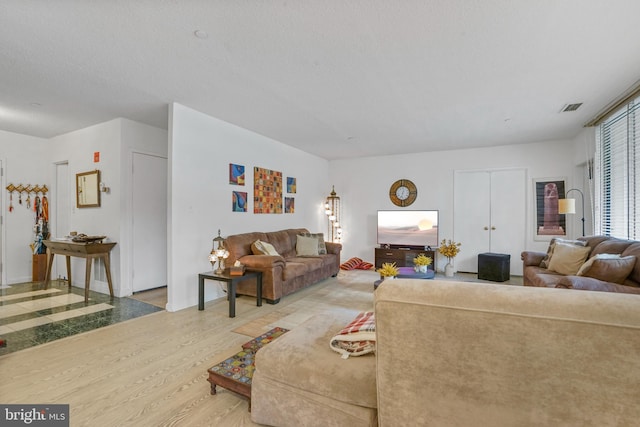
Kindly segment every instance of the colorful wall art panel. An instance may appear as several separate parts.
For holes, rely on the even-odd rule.
[[[258,167],[254,167],[254,213],[274,213],[278,214],[283,212],[283,199],[282,195],[283,189],[283,181],[282,172],[275,171]]]
[[[285,213],[294,213],[295,211],[295,199],[292,197],[285,197]]]
[[[229,164],[229,184],[241,185],[245,185],[245,167],[242,165],[233,164]]]
[[[287,177],[287,193],[296,193],[296,178],[294,177]]]
[[[247,212],[247,192],[241,192],[233,191],[232,198],[232,212]]]

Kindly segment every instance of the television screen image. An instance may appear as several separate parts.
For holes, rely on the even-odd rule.
[[[435,248],[439,245],[438,234],[438,210],[405,210],[397,211],[378,211],[377,224],[377,243],[382,245],[387,244],[392,246],[421,247],[431,246]]]

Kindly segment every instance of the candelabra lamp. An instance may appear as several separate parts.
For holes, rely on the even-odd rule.
[[[220,234],[220,230],[218,230],[218,236],[213,239],[212,249],[209,256],[209,260],[211,263],[213,269],[217,260],[218,264],[218,268],[214,271],[216,274],[220,274],[224,272],[224,259],[228,258],[229,254],[228,250],[224,246],[224,238],[222,238]]]
[[[343,230],[340,222],[341,206],[340,197],[336,194],[334,186],[332,186],[332,190],[329,196],[326,198],[324,206],[328,221],[328,227],[327,240],[331,242],[340,243],[342,240],[342,236]]]
[[[571,198],[566,198],[564,199],[558,199],[558,214],[576,214],[575,199]],[[585,236],[585,229],[584,206],[584,195],[582,191],[578,189],[571,189],[566,192],[565,196],[568,196],[569,192],[575,191],[579,193],[581,197],[582,217],[581,219],[582,223],[582,236]]]

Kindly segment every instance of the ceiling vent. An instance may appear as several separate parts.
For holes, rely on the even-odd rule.
[[[567,104],[562,108],[561,112],[572,112],[577,110],[582,104],[583,103],[576,103],[572,104]]]

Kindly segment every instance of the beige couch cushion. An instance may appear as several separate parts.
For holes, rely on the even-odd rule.
[[[554,250],[550,260],[548,269],[564,275],[575,275],[583,264],[590,252],[591,248],[578,246],[571,244],[556,242]]]
[[[633,295],[473,283],[395,279],[377,289],[375,306],[377,333],[378,414],[380,426],[578,426],[637,425],[640,415],[637,392],[640,381],[640,361],[636,356],[640,350],[640,298]]]
[[[305,390],[346,403],[371,408],[377,407],[377,401],[375,376],[375,356],[372,354],[354,358],[343,359],[329,348],[330,339],[357,315],[359,311],[343,310],[315,316],[258,351],[256,355],[256,369],[262,376],[296,389]]]

